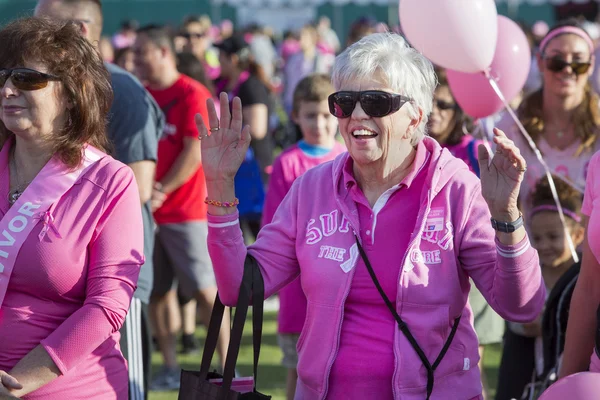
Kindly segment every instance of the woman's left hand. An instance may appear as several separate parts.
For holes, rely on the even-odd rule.
[[[497,146],[496,151],[490,163],[490,155],[485,145],[480,145],[478,149],[478,155],[482,190],[482,194],[488,205],[491,214],[494,219],[504,222],[512,222],[518,219],[520,214],[517,204],[521,183],[527,168],[525,160],[521,155],[519,150],[511,140],[500,129],[494,128],[494,142]]]

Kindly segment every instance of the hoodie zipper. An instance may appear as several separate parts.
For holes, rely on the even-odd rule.
[[[351,286],[352,280],[356,270],[356,265],[352,268],[351,275],[347,281],[348,283],[342,300],[341,309],[341,317],[338,324],[337,331],[336,350],[333,357],[333,361],[329,363],[329,364],[325,378],[325,389],[322,396],[319,400],[323,400],[326,398],[328,391],[330,374],[331,370],[336,358],[339,351],[339,345],[341,334],[341,330],[344,318],[345,302],[349,293]],[[353,233],[357,238],[362,244],[362,240],[353,227],[352,228]],[[358,263],[358,260],[355,262]]]
[[[404,272],[404,266],[406,262],[407,258],[410,254],[414,246],[419,242],[426,223],[426,216],[428,215],[431,208],[431,204],[432,198],[431,199],[432,190],[428,189],[426,202],[425,205],[425,212],[419,213],[418,218],[421,217],[421,222],[418,230],[416,235],[411,241],[403,258],[400,271],[399,283],[400,290],[403,290],[401,284],[402,275]],[[394,342],[394,353],[395,361],[394,365],[393,382],[392,389],[393,387],[393,398],[398,399],[397,391],[396,389],[397,385],[398,365],[397,361],[399,357],[397,350],[396,342]],[[401,299],[401,291],[399,291],[398,294]],[[395,301],[398,302],[398,297]]]

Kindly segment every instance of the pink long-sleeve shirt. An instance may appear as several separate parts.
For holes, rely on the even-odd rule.
[[[600,263],[600,152],[597,152],[590,161],[584,198],[582,209],[582,213],[589,217],[588,226],[586,234],[591,251]],[[592,352],[590,370],[593,372],[600,372],[600,359],[595,351]]]
[[[143,229],[138,190],[131,169],[107,155],[91,167],[51,209],[61,239],[51,229],[41,241],[38,237],[43,224],[38,222],[20,249],[1,310],[0,331],[0,370],[10,371],[24,356],[41,343],[60,370],[61,376],[28,395],[24,399],[62,400],[67,399],[128,399],[128,382],[127,367],[119,347],[119,330],[125,318],[143,261]],[[8,212],[9,171],[8,166],[8,143],[0,153],[0,219]]]
[[[325,162],[331,161],[347,149],[341,144],[336,142],[330,152],[322,156],[312,156],[307,154],[296,144],[287,149],[276,158],[271,175],[263,209],[262,220],[262,226],[269,224],[272,220],[276,210],[285,197],[295,180],[308,170]],[[302,290],[299,279],[297,279],[279,292],[280,307],[278,315],[278,332],[285,334],[300,334],[306,315],[306,298]]]
[[[411,232],[406,238],[399,237],[389,251],[368,253],[372,265],[399,266],[395,300],[396,310],[408,326],[431,363],[443,348],[455,318],[462,314],[458,329],[446,355],[435,372],[435,384],[431,399],[474,399],[481,395],[477,338],[472,323],[472,313],[468,304],[469,278],[473,280],[490,305],[503,317],[521,323],[535,319],[541,310],[545,295],[538,257],[527,238],[513,246],[505,246],[496,241],[488,208],[481,194],[480,182],[464,163],[445,151],[431,138],[424,138],[422,144],[431,159],[425,169],[425,184],[417,195],[419,207],[415,223],[411,225],[401,206],[387,217]],[[358,254],[354,235],[365,245],[378,236],[392,233],[378,230],[376,221],[365,226],[359,216],[358,205],[343,177],[344,168],[349,161],[347,152],[332,162],[313,168],[297,179],[276,213],[271,224],[264,227],[253,245],[246,249],[236,215],[209,217],[208,244],[221,297],[226,304],[236,303],[246,252],[254,256],[261,266],[267,297],[299,276],[308,301],[306,321],[297,346],[299,355],[296,399],[326,399],[331,389],[331,372],[340,350],[347,300],[357,271],[366,268]],[[391,398],[406,400],[421,400],[425,398],[427,377],[426,371],[415,351],[399,329],[394,326],[392,347]],[[354,398],[370,398],[357,387]],[[372,341],[365,341],[362,351],[369,353]],[[340,368],[352,369],[358,367],[349,361]],[[381,362],[375,353],[371,365]],[[369,370],[364,370],[362,376],[369,380]]]

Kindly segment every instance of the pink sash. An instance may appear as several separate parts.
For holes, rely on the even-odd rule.
[[[55,156],[50,160],[0,221],[0,308],[6,294],[11,274],[19,251],[27,237],[40,220],[45,224],[40,235],[40,241],[50,227],[54,229],[53,218],[49,211],[50,207],[65,194],[90,167],[106,155],[89,145],[85,151],[83,162],[76,170],[69,171],[65,165]],[[60,239],[59,233],[55,231]]]

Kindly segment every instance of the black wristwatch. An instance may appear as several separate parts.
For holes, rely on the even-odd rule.
[[[524,224],[522,215],[521,213],[519,217],[516,221],[510,222],[504,222],[498,221],[493,218],[491,220],[492,227],[496,230],[500,232],[508,233],[512,233],[519,229]]]

